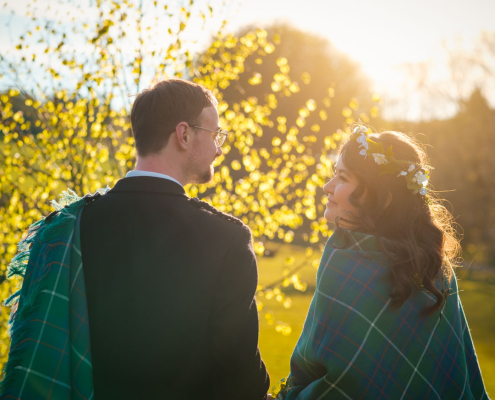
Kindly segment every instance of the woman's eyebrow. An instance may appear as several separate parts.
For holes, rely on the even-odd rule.
[[[348,171],[346,169],[342,168],[335,167],[335,172],[337,173],[344,174],[348,175]]]

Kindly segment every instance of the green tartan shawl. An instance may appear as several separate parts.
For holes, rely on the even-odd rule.
[[[99,196],[99,193],[81,198],[70,190],[62,193],[61,199],[65,207],[53,201],[55,211],[47,217],[31,225],[18,246],[18,252],[9,266],[8,277],[16,275],[23,278],[23,287],[6,301],[6,305],[13,304],[10,321],[11,347],[0,392],[0,399],[93,399],[93,386],[90,341],[87,307],[80,241],[80,222],[82,210],[85,204]]]
[[[419,288],[398,310],[390,307],[392,287],[390,279],[390,259],[380,249],[377,237],[342,229],[336,231],[327,242],[317,274],[316,288],[301,335],[291,357],[290,374],[274,391],[278,399],[290,400],[343,399],[470,399],[482,400],[488,399],[475,351],[459,296],[455,278],[445,283],[450,291],[442,310],[429,316],[422,315],[422,310],[436,301],[432,294]],[[443,288],[441,282],[437,282],[437,288]]]

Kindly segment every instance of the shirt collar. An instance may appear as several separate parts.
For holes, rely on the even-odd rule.
[[[182,185],[177,180],[172,177],[168,175],[163,174],[149,171],[142,171],[132,170],[127,173],[125,178],[136,177],[141,176],[145,176],[161,178],[173,181],[180,185],[182,188]]]

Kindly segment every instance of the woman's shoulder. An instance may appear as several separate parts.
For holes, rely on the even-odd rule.
[[[329,267],[333,271],[346,274],[357,271],[364,273],[367,271],[382,275],[389,271],[390,259],[383,251],[382,239],[370,234],[352,231],[340,228],[331,235],[326,244],[320,265],[320,270]]]
[[[390,279],[390,259],[381,249],[376,236],[346,230],[342,232],[335,232],[328,240],[321,260],[317,275],[317,295],[332,299],[348,302],[358,297],[362,299],[380,299],[386,301],[392,290]]]

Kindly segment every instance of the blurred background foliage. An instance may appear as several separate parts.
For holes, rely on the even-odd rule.
[[[466,261],[488,266],[495,265],[495,157],[495,111],[488,106],[481,90],[442,93],[430,87],[422,65],[411,66],[411,80],[425,95],[425,105],[442,95],[457,105],[458,113],[450,119],[417,121],[385,120],[379,115],[382,101],[356,63],[339,51],[326,39],[285,24],[246,28],[229,35],[222,27],[200,54],[192,54],[190,26],[206,22],[223,8],[192,1],[172,7],[165,1],[146,2],[97,0],[87,20],[79,17],[89,10],[71,3],[65,15],[37,16],[34,0],[28,3],[27,13],[33,24],[16,41],[15,51],[0,51],[0,117],[0,298],[6,298],[20,283],[6,279],[6,267],[16,251],[16,244],[28,226],[51,211],[50,201],[68,187],[81,195],[113,184],[135,166],[135,155],[129,117],[133,97],[156,77],[176,76],[195,81],[212,90],[218,99],[221,125],[230,132],[222,156],[217,160],[213,182],[206,185],[189,185],[187,194],[200,197],[223,211],[236,215],[251,227],[260,264],[259,307],[263,322],[286,337],[295,329],[281,311],[293,307],[292,297],[314,287],[313,276],[324,244],[331,231],[323,217],[325,198],[322,187],[330,176],[336,149],[347,134],[349,125],[360,120],[376,129],[409,132],[426,145],[434,169],[431,180],[434,187],[450,204],[450,208],[464,232],[463,255]],[[456,53],[456,62],[451,64],[454,81],[458,75],[462,64],[466,75],[472,69],[492,71],[484,59]],[[7,322],[9,310],[2,306],[0,318],[0,368],[8,352]],[[495,35],[486,34],[484,53],[495,58]],[[305,304],[294,308],[303,317]],[[303,323],[294,321],[297,330]]]

